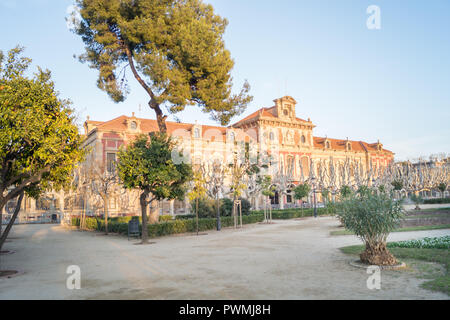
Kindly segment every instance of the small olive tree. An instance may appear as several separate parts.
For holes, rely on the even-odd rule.
[[[191,191],[187,194],[191,204],[195,201],[196,223],[196,231],[199,236],[199,200],[206,198],[207,193],[206,180],[201,170],[202,169],[194,171],[193,175],[193,179],[191,182]]]
[[[421,196],[414,193],[410,196],[410,200],[416,205],[415,210],[419,210],[421,209],[420,207],[420,203],[421,205],[424,201],[422,197]]]
[[[388,250],[386,246],[386,241],[389,233],[399,226],[400,221],[404,218],[401,202],[393,199],[390,194],[380,192],[376,190],[367,190],[366,192],[352,193],[339,204],[339,209],[337,214],[345,227],[356,234],[365,244],[366,248],[364,252],[360,254],[361,262],[376,265],[388,266],[397,264],[397,260]]]
[[[271,176],[268,176],[268,175],[263,177],[260,181],[261,187],[261,194],[265,197],[264,206],[264,221],[267,222],[271,222],[272,218],[272,210],[271,206],[268,206],[269,198],[275,196],[276,187],[272,184],[272,180]]]
[[[438,189],[441,193],[441,197],[444,198],[444,194],[447,188],[447,184],[442,182],[443,183],[438,184],[437,189],[438,187]]]
[[[305,183],[301,184],[299,184],[294,190],[294,195],[295,199],[300,200],[302,200],[302,204],[301,208],[302,212],[302,217],[303,215],[303,199],[308,196],[311,191],[311,187],[309,184]]]
[[[340,194],[341,198],[345,199],[345,198],[349,197],[352,193],[352,192],[351,188],[347,185],[343,185],[340,189]]]

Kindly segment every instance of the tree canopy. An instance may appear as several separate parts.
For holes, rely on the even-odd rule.
[[[131,189],[137,189],[141,190],[140,202],[142,213],[142,237],[143,243],[147,242],[147,208],[148,204],[156,200],[161,200],[165,199],[169,200],[178,199],[182,201],[187,189],[187,183],[191,180],[193,175],[191,166],[185,163],[175,164],[172,159],[172,150],[174,150],[175,142],[165,134],[157,132],[150,135],[152,136],[140,135],[126,149],[122,147],[118,154],[118,160],[117,167],[120,180],[124,187]]]
[[[119,152],[118,156],[119,160],[117,164],[120,179],[126,188],[135,189],[139,189],[153,196],[150,200],[177,199],[183,200],[187,187],[187,182],[191,180],[192,176],[192,170],[190,165],[184,163],[178,164],[174,164],[172,157],[172,151],[175,145],[172,139],[163,134],[157,133],[153,133],[150,139],[145,135],[138,136],[126,149],[122,148]]]
[[[364,192],[351,193],[342,201],[338,205],[337,215],[347,230],[354,232],[366,245],[366,250],[360,255],[361,261],[367,263],[375,265],[394,265],[398,262],[388,251],[386,247],[386,241],[389,233],[399,226],[401,221],[404,217],[403,209],[400,201],[394,200],[389,193],[373,189],[365,188]]]
[[[197,105],[206,113],[210,113],[213,119],[224,125],[228,124],[232,117],[241,114],[252,99],[248,94],[250,87],[246,81],[239,94],[233,94],[231,72],[234,66],[230,53],[225,47],[223,37],[228,21],[215,14],[212,6],[204,3],[200,0],[76,0],[80,16],[80,21],[76,21],[74,30],[82,39],[85,45],[86,52],[80,56],[80,61],[89,63],[90,67],[99,70],[98,87],[106,92],[116,102],[124,101],[129,91],[126,75],[128,66],[133,75],[149,96],[149,107],[155,111],[160,131],[167,132],[165,121],[167,117],[161,107],[166,106],[170,114],[174,114],[184,110],[186,106]]]
[[[294,195],[295,199],[300,200],[308,196],[311,190],[311,186],[306,183],[302,184],[297,185],[294,190]]]
[[[32,197],[37,198],[44,191],[50,188],[58,189],[67,183],[76,164],[84,158],[84,152],[81,148],[82,138],[75,123],[70,101],[60,99],[51,78],[51,72],[40,69],[30,78],[25,75],[31,63],[31,59],[21,56],[24,48],[16,47],[8,52],[6,56],[0,52],[0,199],[0,211],[8,201],[25,193]]]
[[[59,99],[51,78],[51,72],[40,69],[32,78],[26,78],[25,73],[31,64],[31,59],[20,56],[24,48],[17,47],[9,51],[7,57],[0,53],[0,184],[0,196],[4,202],[17,196],[24,190],[30,196],[37,197],[48,187],[57,188],[62,186],[70,177],[73,168],[84,157],[84,152],[81,148],[82,138],[74,121],[73,111],[70,107],[70,101]],[[2,196],[6,190],[10,190],[6,196]]]

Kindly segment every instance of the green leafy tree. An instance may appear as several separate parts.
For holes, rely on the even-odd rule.
[[[340,188],[340,192],[341,198],[345,199],[345,198],[349,197],[352,193],[352,191],[350,187],[346,185],[344,185]]]
[[[0,225],[0,249],[6,239],[13,224],[19,212],[21,203],[25,194],[36,199],[45,191],[49,189],[57,190],[65,186],[70,180],[72,171],[78,162],[83,160],[85,152],[81,148],[82,138],[74,121],[73,111],[70,107],[70,101],[60,99],[51,78],[51,72],[40,69],[30,78],[25,75],[31,63],[31,59],[21,56],[23,48],[17,47],[9,51],[6,56],[0,51],[0,224],[2,219],[1,213],[3,208],[8,201],[18,197],[17,206],[12,218],[3,233]]]
[[[440,183],[437,187],[438,189],[441,193],[442,198],[444,197],[444,193],[447,189],[447,184],[442,182],[443,183]]]
[[[119,151],[117,167],[120,180],[126,189],[138,189],[141,191],[140,200],[142,215],[142,243],[148,243],[148,233],[147,208],[149,203],[165,199],[170,200],[177,199],[182,200],[186,192],[187,184],[192,178],[192,169],[190,165],[183,163],[179,164],[175,164],[172,159],[172,151],[174,150],[175,144],[173,140],[165,134],[157,132],[150,135],[150,137],[143,135],[138,136],[127,148],[123,148]],[[159,212],[151,214],[150,222],[158,223],[159,219]]]
[[[75,32],[80,35],[85,45],[86,53],[79,57],[81,61],[89,63],[90,67],[99,70],[98,87],[105,92],[116,102],[124,101],[129,90],[127,85],[126,70],[129,66],[134,77],[149,96],[149,107],[155,111],[160,132],[166,132],[166,117],[161,106],[167,106],[169,113],[174,114],[184,110],[186,106],[197,105],[206,113],[210,113],[213,119],[224,125],[228,124],[232,117],[241,114],[252,99],[248,94],[251,86],[246,82],[239,94],[233,94],[231,73],[234,63],[224,43],[223,36],[228,22],[214,13],[213,7],[198,0],[75,0],[82,20],[75,22]]]
[[[311,187],[309,184],[306,183],[300,184],[294,188],[294,198],[297,200],[302,200],[302,202],[304,198],[308,196],[311,191]],[[303,202],[302,204],[302,213],[303,211]]]
[[[269,197],[275,197],[276,187],[272,184],[272,180],[271,176],[267,175],[265,176],[264,176],[260,182],[261,184],[261,194],[266,197],[265,198],[264,205],[264,209],[265,221],[271,221],[272,219],[272,212],[271,207],[267,208],[268,206]]]
[[[357,189],[357,193],[360,194],[364,194],[372,192],[372,191],[368,186],[362,185]]]
[[[398,180],[395,180],[391,182],[391,184],[394,188],[394,191],[399,191],[403,189],[403,185],[402,181]]]
[[[326,205],[327,203],[328,205],[330,194],[332,193],[327,189],[326,188],[321,191],[321,194]]]
[[[196,217],[196,228],[197,234],[198,236],[199,230],[199,200],[204,199],[206,198],[207,192],[206,184],[206,180],[201,170],[196,170],[193,174],[192,186],[191,190],[188,194],[188,198],[192,204],[195,200],[196,209],[195,207]]]
[[[367,192],[353,193],[339,204],[337,214],[340,220],[347,230],[354,232],[365,244],[366,249],[360,256],[361,261],[373,265],[396,265],[398,260],[389,252],[386,246],[386,241],[389,233],[399,226],[400,222],[404,218],[401,202],[393,200],[391,196],[387,193],[382,193],[375,190],[371,190]]]
[[[230,193],[232,197],[234,205],[233,208],[233,215],[236,228],[237,222],[237,211],[236,201],[242,197],[242,193],[248,188],[248,185],[243,182],[245,181],[244,177],[259,173],[259,169],[258,165],[251,162],[249,156],[247,147],[245,147],[244,153],[245,157],[244,157],[243,161],[239,161],[237,154],[235,154],[233,162],[229,164],[228,169],[228,173],[231,175]],[[241,200],[240,212],[242,212],[242,202]]]
[[[421,196],[414,193],[410,196],[410,200],[416,205],[415,210],[419,210],[421,209],[420,207],[420,203],[421,205],[424,201],[422,197]]]

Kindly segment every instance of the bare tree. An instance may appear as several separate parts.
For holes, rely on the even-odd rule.
[[[217,231],[221,231],[220,210],[220,196],[224,194],[224,184],[227,172],[227,169],[220,161],[216,160],[211,163],[207,166],[203,165],[201,171],[203,175],[206,182],[206,186],[207,194],[210,198],[215,199],[216,203],[216,211],[217,227]]]
[[[111,197],[119,193],[120,188],[118,184],[118,177],[115,166],[112,162],[106,165],[102,162],[96,162],[90,166],[89,171],[89,177],[91,180],[91,187],[92,191],[100,197],[103,203],[104,216],[105,222],[105,233],[108,234],[109,200],[110,202]]]

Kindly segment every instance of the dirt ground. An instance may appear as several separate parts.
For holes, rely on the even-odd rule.
[[[450,299],[446,294],[428,291],[419,287],[423,280],[417,279],[413,269],[398,271],[382,271],[381,290],[368,290],[366,283],[369,276],[364,269],[358,269],[348,264],[353,258],[340,252],[338,247],[360,243],[355,236],[329,236],[330,231],[339,226],[336,219],[328,217],[301,220],[279,221],[271,225],[258,224],[247,226],[241,230],[228,229],[219,233],[214,231],[202,236],[186,235],[156,239],[155,244],[144,246],[115,235],[106,236],[94,233],[73,231],[54,225],[22,225],[14,227],[10,240],[5,245],[5,250],[14,250],[14,254],[1,256],[1,269],[21,269],[25,274],[9,279],[0,279],[0,299]],[[450,235],[450,229],[429,231],[394,233],[390,239],[396,241],[431,236]],[[71,265],[78,265],[81,269],[81,290],[68,290],[66,286],[66,268]]]

